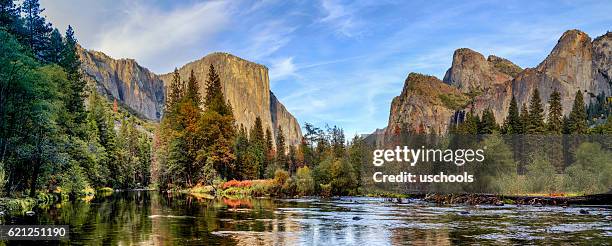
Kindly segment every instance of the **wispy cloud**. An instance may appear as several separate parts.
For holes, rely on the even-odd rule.
[[[325,24],[333,26],[337,33],[348,37],[352,37],[356,35],[357,30],[358,22],[354,17],[354,10],[347,5],[342,4],[340,1],[334,0],[321,0],[321,6],[325,14],[319,21]]]
[[[179,47],[189,46],[197,42],[205,42],[217,33],[225,28],[228,21],[227,4],[221,1],[205,2],[178,8],[171,11],[166,11],[139,1],[127,3],[124,13],[127,19],[121,20],[117,26],[99,34],[99,42],[92,47],[102,50],[112,56],[135,58],[144,62],[165,56],[170,57],[173,51]]]
[[[270,68],[270,80],[273,81],[284,79],[292,76],[296,76],[295,71],[296,73],[296,67],[294,63],[293,62],[293,57],[286,57],[288,58],[276,59],[274,60]]]
[[[244,52],[245,56],[250,57],[248,58],[257,60],[267,58],[286,45],[292,40],[292,34],[296,28],[287,24],[281,20],[272,20],[261,24],[255,25],[250,29],[250,34],[245,44],[248,48]]]

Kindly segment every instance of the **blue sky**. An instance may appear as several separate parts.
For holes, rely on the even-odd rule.
[[[102,51],[115,58],[132,58],[157,73],[166,73],[177,67],[215,51],[224,51],[267,66],[270,70],[272,90],[301,123],[308,122],[318,125],[330,124],[342,126],[349,136],[358,133],[368,133],[387,124],[391,99],[401,92],[407,73],[414,72],[435,75],[440,79],[451,64],[454,49],[465,47],[473,49],[486,56],[493,54],[510,59],[521,67],[533,67],[546,57],[564,31],[570,29],[580,29],[594,38],[612,29],[612,3],[605,1],[404,1],[385,0],[341,1],[326,0],[296,1],[269,0],[255,1],[232,0],[224,1],[169,1],[119,0],[115,1],[41,0],[41,5],[46,9],[45,14],[56,27],[63,29],[70,23],[76,29],[77,37],[86,48]]]

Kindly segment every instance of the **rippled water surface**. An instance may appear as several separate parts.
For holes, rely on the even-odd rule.
[[[462,206],[440,207],[417,200],[404,200],[400,203],[379,199],[351,197],[327,200],[313,199],[214,199],[198,198],[187,195],[170,195],[144,192],[123,192],[85,202],[64,203],[37,210],[37,215],[5,218],[4,224],[70,224],[70,241],[60,244],[103,245],[259,245],[293,245],[297,244],[316,245],[421,245],[425,244],[446,245],[475,243],[504,245],[509,244],[583,244],[608,245],[612,243],[612,207],[559,207],[505,206],[501,207],[487,206]],[[580,214],[580,209],[587,210],[589,214]],[[3,242],[11,245],[19,242]],[[59,242],[43,242],[54,244]]]

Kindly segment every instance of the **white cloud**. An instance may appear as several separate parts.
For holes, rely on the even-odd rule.
[[[272,81],[284,79],[292,76],[296,76],[295,71],[296,73],[296,67],[294,63],[293,62],[293,57],[288,57],[281,59],[277,59],[273,61],[270,70],[270,80]]]

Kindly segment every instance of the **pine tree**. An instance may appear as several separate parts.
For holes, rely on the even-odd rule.
[[[185,90],[185,99],[197,106],[200,106],[202,100],[199,91],[199,86],[193,70],[191,70],[187,83]],[[210,93],[210,91],[207,92]]]
[[[271,131],[270,128],[266,128],[264,142],[265,142],[264,149],[265,157],[264,162],[265,162],[263,166],[268,166],[274,163],[276,155],[276,153],[274,147],[274,142],[276,141],[273,136]],[[271,170],[274,171],[276,170]]]
[[[510,104],[508,114],[504,122],[504,133],[509,134],[520,134],[521,132],[521,127],[519,111],[517,104],[516,99],[513,94]]]
[[[478,116],[474,115],[474,113],[472,112],[468,112],[463,122],[458,125],[456,130],[459,134],[474,135],[478,134],[478,130],[479,120]]]
[[[331,145],[334,156],[338,158],[342,158],[345,154],[345,137],[343,129],[337,126],[332,127],[334,128],[330,128],[329,127],[328,132],[331,137]]]
[[[64,49],[64,45],[61,34],[58,30],[54,28],[50,36],[49,46],[44,55],[47,62],[59,64],[62,58],[62,53]]]
[[[549,111],[547,123],[549,133],[559,134],[563,131],[562,120],[562,116],[563,118],[560,93],[555,89],[551,94],[548,102],[549,104]]]
[[[530,115],[526,104],[524,102],[521,108],[520,119],[521,122],[520,127],[521,125],[520,133],[523,134],[527,133],[527,131],[531,124],[530,119]]]
[[[206,89],[207,93],[204,99],[204,104],[205,108],[210,108],[215,111],[220,113],[222,115],[226,115],[231,114],[231,108],[226,104],[222,86],[220,78],[215,69],[213,65],[211,64],[209,69],[208,78],[206,82]]]
[[[537,86],[533,92],[529,107],[529,126],[527,129],[527,133],[533,134],[544,133],[546,129],[544,121],[544,114],[542,105],[539,93]]]
[[[236,171],[235,176],[239,179],[250,179],[256,177],[255,169],[253,169],[252,165],[248,151],[249,145],[249,141],[247,132],[244,126],[241,124],[237,133],[235,142],[234,147],[234,152],[236,155]]]
[[[173,73],[173,78],[169,89],[168,96],[166,100],[166,110],[173,110],[173,107],[181,100],[183,93],[182,83],[181,80],[179,72],[177,68],[176,67]]]
[[[584,101],[582,93],[579,91],[577,91],[576,94],[572,110],[571,110],[568,121],[568,132],[571,134],[586,134],[588,130],[587,121],[587,116],[586,109],[584,105]]]
[[[8,32],[13,33],[14,27],[17,23],[19,19],[19,9],[16,5],[14,0],[0,0],[0,26],[1,28],[5,28]]]
[[[85,116],[84,111],[85,111],[84,102],[86,83],[82,78],[80,67],[81,63],[79,59],[79,55],[77,53],[77,41],[74,35],[74,31],[71,26],[68,26],[65,37],[64,47],[62,52],[60,64],[64,69],[68,75],[69,82],[65,89],[67,90],[67,98],[65,101],[68,112],[73,116],[73,120],[75,124],[79,124],[84,121]]]
[[[290,174],[291,175],[295,174],[297,170],[299,161],[298,159],[298,155],[297,150],[295,145],[289,145],[288,162],[288,166],[289,164],[288,170]]]
[[[283,168],[284,170],[288,170],[286,154],[285,150],[286,150],[284,133],[283,132],[282,128],[279,124],[276,139],[276,158],[277,166]]]
[[[258,177],[263,179],[265,171],[267,167],[267,163],[265,161],[265,148],[263,127],[262,125],[261,118],[257,116],[253,127],[250,131],[250,139],[251,151],[256,159],[256,163],[258,172]]]
[[[230,105],[224,101],[224,96],[222,91],[220,78],[216,73],[213,66],[211,65],[206,83],[207,87],[204,103],[205,107],[204,115],[201,123],[202,127],[206,160],[206,164],[210,164],[224,177],[229,179],[238,177],[235,175],[237,172],[235,162],[236,157],[232,147],[235,137],[235,122],[232,110]],[[187,88],[195,87],[189,82]],[[187,89],[187,94],[190,94],[190,89]]]
[[[24,14],[25,43],[39,60],[44,61],[44,55],[49,46],[49,36],[52,31],[51,26],[42,15],[43,10],[45,9],[41,8],[38,0],[24,0],[21,9]]]
[[[493,113],[491,109],[487,108],[483,113],[480,122],[478,129],[478,134],[491,134],[499,128],[495,120],[494,114]]]

